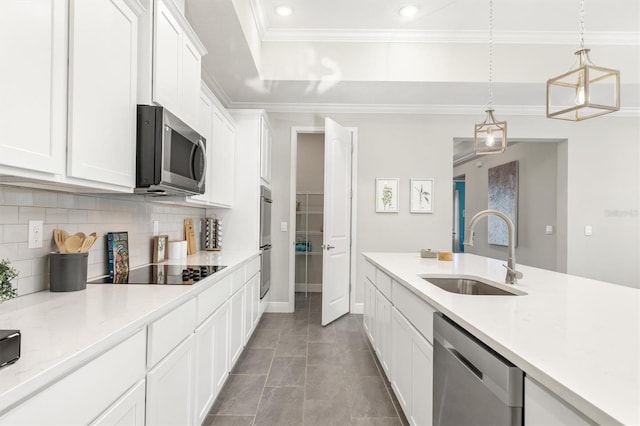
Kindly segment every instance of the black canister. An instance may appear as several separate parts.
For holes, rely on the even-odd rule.
[[[70,253],[66,254],[56,253],[50,253],[50,291],[55,292],[65,292],[76,291],[86,289],[87,277],[87,270],[88,252],[82,253]]]

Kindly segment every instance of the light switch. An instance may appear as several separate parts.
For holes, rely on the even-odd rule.
[[[586,225],[584,229],[584,232],[585,236],[592,236],[593,234],[593,230],[591,225]]]
[[[545,231],[546,234],[548,235],[552,235],[553,233],[553,226],[551,225],[547,225]]]
[[[281,228],[280,226],[281,232],[286,232],[287,230],[287,222],[281,222]]]

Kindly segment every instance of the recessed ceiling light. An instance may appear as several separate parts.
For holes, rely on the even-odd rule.
[[[284,6],[284,5],[276,8],[276,12],[278,15],[283,17],[290,16],[293,12],[292,8],[288,6]]]
[[[408,18],[414,17],[417,14],[418,10],[417,6],[412,5],[408,5],[403,7],[399,10],[399,14],[403,17]]]

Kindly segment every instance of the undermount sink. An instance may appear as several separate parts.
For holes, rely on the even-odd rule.
[[[526,295],[526,293],[516,289],[506,289],[502,287],[498,287],[499,284],[477,277],[463,276],[451,276],[447,277],[437,276],[423,276],[421,278],[430,283],[448,292],[467,295],[486,295],[509,296]]]

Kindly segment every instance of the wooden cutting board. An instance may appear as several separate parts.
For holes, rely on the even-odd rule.
[[[196,254],[196,247],[195,232],[193,223],[193,219],[185,219],[184,222],[185,238],[187,242],[187,254]]]

